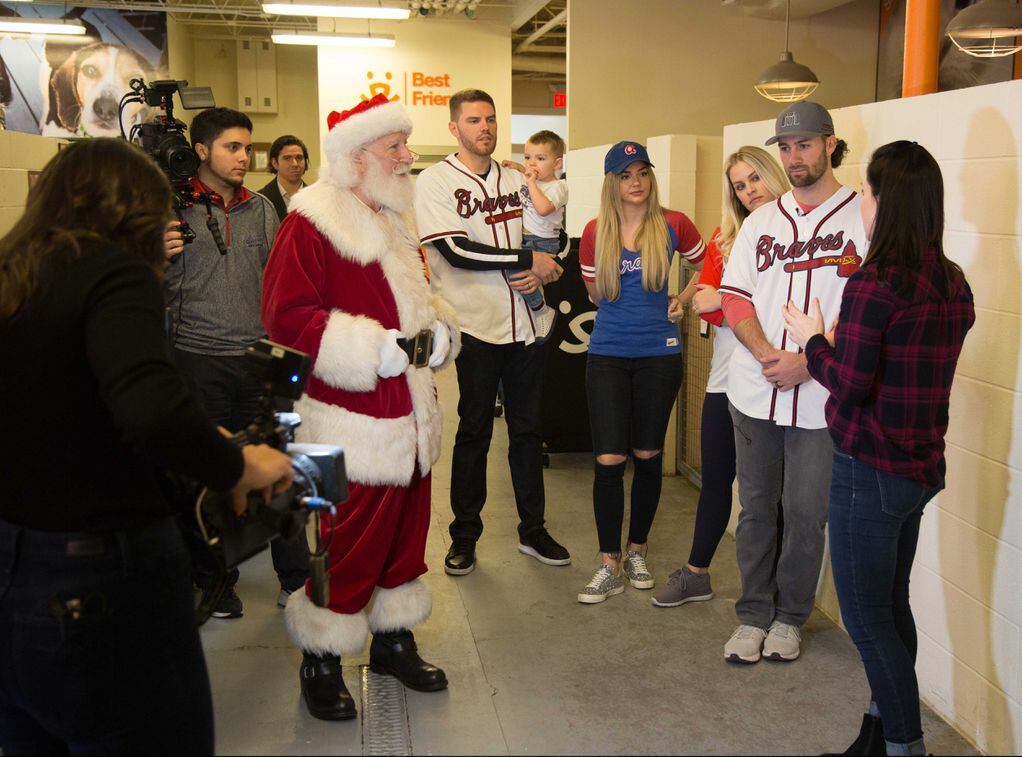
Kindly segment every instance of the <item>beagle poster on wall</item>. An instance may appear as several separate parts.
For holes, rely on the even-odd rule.
[[[83,26],[86,34],[73,36],[29,35],[0,32],[0,74],[7,83],[0,87],[0,100],[6,109],[6,129],[28,133],[65,137],[119,137],[118,106],[132,78],[167,78],[167,31],[165,14],[32,3],[0,2],[0,18],[63,19]],[[124,131],[144,116],[139,105],[131,105],[124,112]]]

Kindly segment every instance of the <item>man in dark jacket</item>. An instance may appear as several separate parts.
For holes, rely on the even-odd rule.
[[[270,170],[276,177],[260,189],[259,193],[271,201],[281,222],[287,213],[291,198],[305,185],[303,177],[308,167],[309,157],[307,147],[298,137],[291,135],[284,135],[274,141],[269,152]]]

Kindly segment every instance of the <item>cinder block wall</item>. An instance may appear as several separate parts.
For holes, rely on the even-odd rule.
[[[6,234],[23,213],[28,192],[30,171],[40,171],[57,152],[60,141],[54,138],[23,134],[18,132],[0,130],[0,234]]]
[[[918,671],[922,698],[980,748],[988,753],[1015,754],[1022,752],[1022,396],[1022,197],[1022,80],[931,95],[833,110],[837,133],[849,142],[851,153],[838,178],[857,189],[870,154],[878,146],[897,139],[911,139],[926,147],[942,166],[946,200],[946,251],[964,270],[975,294],[977,322],[967,339],[953,388],[947,450],[947,488],[926,509],[912,581],[913,607],[919,629]],[[760,144],[773,132],[772,120],[725,127],[724,153],[744,144]],[[822,609],[836,616],[837,605],[827,569],[817,599]]]

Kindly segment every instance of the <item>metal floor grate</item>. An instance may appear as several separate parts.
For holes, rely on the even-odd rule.
[[[369,670],[368,666],[362,665],[359,669],[362,721],[362,755],[413,755],[412,749],[405,688],[395,677],[378,675]]]

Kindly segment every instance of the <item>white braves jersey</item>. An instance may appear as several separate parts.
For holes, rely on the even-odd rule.
[[[416,181],[415,209],[420,238],[427,255],[434,290],[455,308],[462,331],[488,343],[503,344],[514,342],[532,343],[536,337],[531,313],[523,298],[508,284],[507,275],[513,275],[514,270],[476,270],[451,265],[436,249],[431,241],[446,237],[457,256],[469,262],[515,262],[522,246],[523,212],[520,190],[524,183],[523,174],[491,160],[489,174],[484,178],[474,173],[452,155],[423,171]],[[453,242],[457,237],[505,250],[508,254],[487,254],[457,249]]]
[[[839,314],[842,292],[849,276],[857,270],[865,256],[867,241],[860,215],[860,196],[843,186],[822,204],[805,215],[790,191],[778,200],[758,208],[745,220],[734,243],[719,291],[723,294],[737,295],[753,303],[767,340],[777,348],[798,353],[803,352],[786,334],[781,307],[790,300],[808,313],[812,299],[818,297],[827,329]],[[825,428],[824,406],[829,393],[813,378],[790,391],[780,392],[763,377],[761,365],[741,342],[734,349],[729,367],[727,393],[730,402],[746,416],[770,420],[780,425],[811,429]]]

